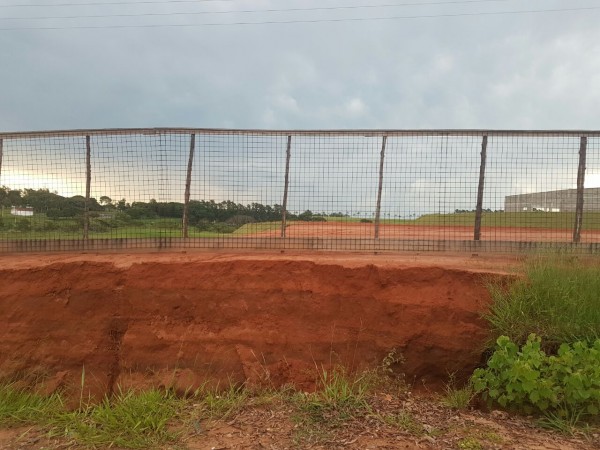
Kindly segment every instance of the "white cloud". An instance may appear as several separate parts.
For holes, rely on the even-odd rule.
[[[362,115],[367,111],[367,107],[361,98],[356,97],[347,101],[344,106],[346,114],[350,116],[358,116]]]

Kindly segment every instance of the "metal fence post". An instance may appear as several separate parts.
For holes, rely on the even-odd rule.
[[[184,203],[182,223],[182,232],[184,238],[188,238],[189,234],[188,227],[189,229],[189,205],[191,185],[191,178],[193,165],[193,161],[195,149],[195,134],[191,134],[189,157],[188,161],[186,181],[184,199]]]
[[[487,150],[488,136],[484,135],[482,139],[481,150],[481,158],[479,179],[478,188],[476,210],[475,214],[474,233],[474,240],[479,241],[481,237],[481,226],[482,212],[485,176],[486,162],[487,154]]]
[[[581,238],[582,223],[583,219],[584,195],[584,189],[585,175],[586,161],[587,137],[583,136],[580,139],[579,164],[577,178],[577,191],[576,206],[575,221],[573,235],[573,243],[579,243]]]
[[[1,181],[2,170],[3,152],[3,140],[4,139],[0,138],[0,179]],[[1,183],[0,186],[2,186]]]
[[[377,239],[379,238],[380,224],[381,199],[382,197],[382,184],[383,180],[384,164],[385,152],[387,140],[387,135],[383,135],[382,142],[380,157],[379,174],[379,178],[377,198],[375,215],[374,232],[374,238]]]
[[[91,187],[91,149],[90,136],[86,134],[86,191],[84,211],[84,220],[83,239],[88,241],[89,237],[89,226],[90,222],[89,213],[90,193]]]
[[[286,217],[288,194],[289,179],[289,175],[291,152],[291,142],[292,136],[288,135],[287,141],[286,160],[286,165],[284,187],[284,193],[282,205],[282,215],[281,234],[281,238],[286,238]]]

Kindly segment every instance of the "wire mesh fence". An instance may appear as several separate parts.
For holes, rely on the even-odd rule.
[[[0,252],[143,248],[238,248],[395,251],[492,251],[507,252],[544,249],[567,249],[594,253],[600,251],[600,131],[405,130],[293,131],[190,129],[119,129],[0,133]]]

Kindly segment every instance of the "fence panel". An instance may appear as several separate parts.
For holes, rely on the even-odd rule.
[[[415,134],[417,135],[389,135],[383,194],[384,212],[387,226],[382,232],[382,237],[412,241],[417,240],[422,242],[422,248],[432,250],[436,248],[438,241],[451,240],[469,240],[473,238],[474,217],[479,173],[479,153],[482,138],[480,134],[461,136]],[[409,242],[405,249],[412,248]]]
[[[555,249],[592,253],[600,252],[600,131],[421,130],[305,130],[119,129],[0,133],[0,251],[71,251],[138,248],[167,249],[196,248],[240,248],[373,251],[543,251]]]
[[[382,136],[367,136],[357,133],[348,133],[344,135],[302,135],[293,137],[288,210],[299,218],[302,223],[290,224],[286,232],[286,237],[302,239],[321,238],[330,240],[334,238],[340,241],[332,241],[333,248],[352,250],[359,248],[359,240],[374,238],[374,218],[377,198],[379,163]]]
[[[583,213],[581,243],[591,243],[598,242],[597,236],[600,231],[600,136],[588,136],[587,143],[587,155],[586,160],[585,183]]]
[[[484,217],[482,239],[496,241],[539,242],[568,242],[572,240],[575,218],[576,190],[580,137],[575,135],[552,134],[543,136],[526,135],[490,136],[488,146],[487,182],[484,198],[484,209],[488,212]]]
[[[1,194],[3,198],[0,202],[0,242],[13,238],[20,239],[81,239],[83,235],[83,210],[85,202],[86,184],[86,135],[71,135],[49,134],[43,136],[18,139],[3,139],[3,162],[0,177],[0,186],[6,187]],[[69,198],[68,202],[62,202],[58,194]]]

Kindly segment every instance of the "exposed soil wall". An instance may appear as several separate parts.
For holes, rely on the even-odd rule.
[[[481,347],[487,331],[479,315],[490,299],[483,283],[489,272],[445,267],[354,261],[351,265],[317,258],[208,258],[166,259],[138,256],[129,264],[119,264],[120,255],[101,258],[83,258],[42,263],[28,267],[18,263],[0,269],[0,314],[5,324],[0,330],[0,377],[43,381],[48,391],[62,385],[77,390],[84,373],[86,390],[97,396],[113,391],[118,386],[143,386],[173,384],[181,390],[208,382],[246,381],[279,384],[292,382],[308,390],[314,384],[316,366],[340,363],[350,368],[375,367],[395,347],[406,359],[402,369],[410,381],[436,383],[453,373],[466,376],[480,361]]]

